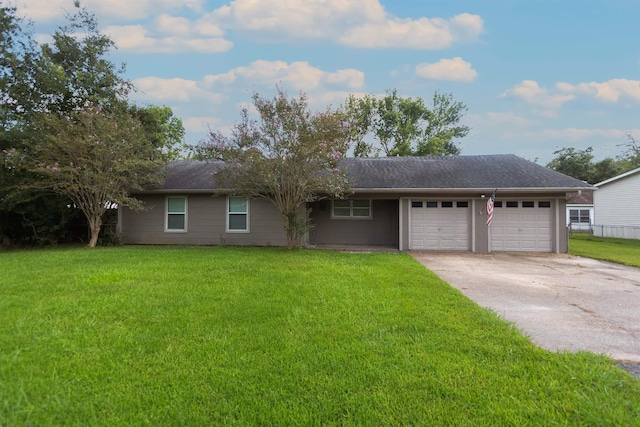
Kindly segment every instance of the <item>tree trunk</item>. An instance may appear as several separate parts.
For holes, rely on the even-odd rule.
[[[96,247],[102,223],[102,217],[97,217],[99,218],[94,218],[89,220],[90,234],[90,239],[88,247],[92,248]]]

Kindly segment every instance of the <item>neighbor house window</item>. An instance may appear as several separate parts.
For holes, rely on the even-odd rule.
[[[227,210],[227,232],[249,232],[249,200],[245,197],[228,197]]]
[[[332,208],[332,217],[337,218],[371,218],[371,200],[334,200]]]
[[[590,222],[590,211],[587,209],[571,209],[570,212],[570,223],[584,223],[589,224]]]
[[[187,197],[166,197],[166,204],[165,231],[170,232],[187,232]]]

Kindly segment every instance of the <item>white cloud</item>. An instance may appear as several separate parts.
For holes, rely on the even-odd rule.
[[[451,59],[442,59],[435,63],[423,63],[416,66],[416,75],[429,79],[451,81],[470,82],[474,81],[477,75],[477,71],[472,68],[471,64],[465,61],[460,57],[456,57]]]
[[[211,129],[214,129],[220,121],[220,119],[216,117],[209,116],[203,117],[196,116],[192,116],[183,120],[183,125],[186,131],[191,132],[198,133],[207,132]]]
[[[209,34],[198,34],[196,28],[192,27],[186,19],[169,17],[165,15],[159,18],[158,26],[162,33],[168,33],[168,35],[155,36],[150,33],[148,29],[141,25],[111,26],[105,28],[103,32],[109,36],[120,50],[150,53],[165,53],[194,51],[208,53],[216,53],[228,51],[234,45],[230,41],[217,37],[210,37],[215,31],[211,28],[206,28]],[[175,24],[170,27],[170,23]]]
[[[574,85],[568,83],[562,82],[556,84],[557,89],[563,93],[592,95],[596,97],[597,99],[614,103],[619,101],[622,98],[629,98],[633,100],[640,101],[640,80],[616,79],[612,79],[601,83],[595,82],[581,83]]]
[[[136,20],[155,18],[154,28],[137,29],[133,35],[131,26],[109,27],[109,31],[118,37],[117,44],[139,52],[171,52],[179,50],[210,52],[221,52],[230,48],[231,43],[222,39],[225,29],[248,32],[259,41],[321,40],[358,48],[386,48],[441,49],[449,47],[454,43],[477,40],[483,30],[484,23],[481,16],[465,13],[446,18],[399,18],[388,13],[379,0],[281,0],[277,1],[235,0],[209,13],[203,13],[207,2],[202,0],[85,0],[84,4],[100,18],[107,18],[105,22],[112,23],[115,19],[129,21],[128,24],[137,24]],[[59,18],[65,9],[73,9],[71,0],[29,0],[29,5],[21,10],[36,21]],[[186,9],[200,13],[196,20],[172,16]],[[125,39],[125,35],[132,36],[132,40]]]
[[[532,120],[515,114],[511,112],[488,112],[483,120],[487,121],[494,124],[506,124],[523,127],[531,125],[533,123]]]
[[[562,140],[572,141],[576,141],[594,138],[598,138],[607,140],[614,139],[620,139],[621,141],[629,130],[617,129],[611,128],[607,129],[591,128],[568,128],[564,129],[548,129],[541,131],[544,137]]]
[[[386,48],[395,47],[419,49],[440,49],[448,47],[453,43],[476,40],[483,30],[483,20],[479,15],[463,14],[457,15],[449,19],[423,17],[416,19],[403,19],[388,14],[378,0],[345,1],[341,0],[282,0],[275,2],[258,2],[254,0],[234,0],[233,2],[214,11],[207,18],[227,28],[232,28],[252,32],[263,38],[267,36],[270,40],[309,39],[328,40],[352,47],[367,48]]]
[[[567,94],[551,93],[545,88],[541,88],[536,81],[530,80],[525,80],[500,95],[502,96],[515,96],[534,106],[551,109],[556,109],[560,107],[565,103],[572,100],[575,96],[572,94]]]
[[[140,78],[133,81],[139,92],[137,97],[152,101],[169,101],[188,102],[197,99],[203,99],[212,102],[220,102],[222,98],[219,94],[202,89],[196,81],[192,80],[177,78],[165,79],[151,76]]]
[[[286,84],[293,90],[312,91],[322,87],[335,85],[352,89],[358,89],[364,87],[364,73],[358,70],[352,69],[339,70],[335,72],[327,72],[312,66],[307,62],[299,62],[287,63],[283,61],[274,61],[256,60],[248,66],[235,68],[223,74],[205,76],[203,80],[206,86],[212,88],[233,84],[239,82],[243,84],[257,84],[272,87],[276,84]]]
[[[186,8],[201,13],[206,0],[83,0],[80,4],[99,16],[112,17],[122,19],[138,19],[145,18],[163,11],[178,11]],[[21,13],[36,21],[42,21],[56,19],[64,15],[64,11],[74,11],[73,2],[69,0],[18,0],[17,3]]]
[[[627,99],[640,102],[640,80],[618,79],[612,79],[605,82],[593,82],[573,84],[562,82],[556,83],[553,90],[549,90],[540,86],[535,80],[525,80],[501,94],[502,97],[509,96],[515,96],[538,108],[537,113],[549,117],[557,117],[555,110],[567,102],[574,100],[580,96],[590,96],[602,101],[616,103],[623,99]]]
[[[342,44],[353,47],[364,48],[389,48],[396,47],[416,49],[444,49],[459,41],[475,40],[482,31],[482,19],[476,15],[469,15],[473,19],[458,19],[460,15],[450,19],[433,18],[401,19],[390,17],[381,22],[367,22],[346,30],[344,35],[340,36],[338,40]]]
[[[199,80],[176,78],[163,78],[152,76],[135,79],[134,83],[138,89],[135,98],[151,102],[175,103],[188,104],[200,101],[216,104],[228,99],[231,93],[246,92],[251,87],[263,96],[267,96],[274,91],[276,84],[292,93],[301,91],[307,94],[311,104],[318,108],[326,107],[330,103],[335,105],[343,102],[352,89],[362,89],[364,85],[364,74],[356,69],[339,70],[335,72],[324,71],[305,62],[264,61],[258,60],[247,66],[234,68],[225,73],[204,76]]]

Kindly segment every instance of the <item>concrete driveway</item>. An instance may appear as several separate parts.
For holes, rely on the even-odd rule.
[[[489,254],[412,252],[413,257],[461,292],[481,306],[491,309],[505,319],[512,322],[537,345],[548,350],[588,351],[607,355],[619,361],[640,363],[640,269],[562,254],[524,254],[502,253]]]

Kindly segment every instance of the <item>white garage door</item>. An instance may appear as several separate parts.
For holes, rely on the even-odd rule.
[[[489,230],[490,238],[490,252],[505,251],[552,252],[552,210],[550,201],[502,201],[495,204],[493,220]]]
[[[411,205],[410,248],[414,250],[470,250],[470,203],[466,201],[428,201],[412,200]]]

